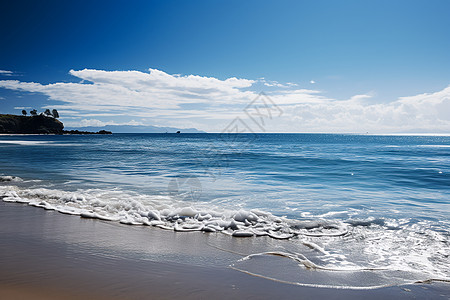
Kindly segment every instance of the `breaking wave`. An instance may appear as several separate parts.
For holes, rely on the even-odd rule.
[[[373,288],[396,284],[403,284],[436,279],[446,281],[450,278],[450,237],[447,223],[427,220],[375,218],[354,216],[350,219],[338,219],[342,212],[332,212],[316,216],[306,213],[298,219],[277,216],[257,209],[239,210],[226,209],[210,203],[181,201],[165,195],[149,195],[119,190],[91,189],[82,189],[75,192],[53,189],[27,186],[21,178],[12,176],[0,176],[0,199],[6,202],[21,203],[66,214],[132,225],[147,225],[180,232],[191,232],[220,233],[239,238],[259,237],[264,236],[277,240],[286,240],[290,244],[279,244],[283,251],[271,251],[247,255],[230,267],[239,271],[273,280],[302,285],[341,288]],[[280,269],[280,259],[284,261]],[[317,273],[304,273],[313,270]],[[327,282],[326,286],[319,282]]]

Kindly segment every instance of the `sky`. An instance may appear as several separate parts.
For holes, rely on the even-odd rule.
[[[16,0],[0,2],[0,113],[20,114],[21,110],[57,108],[66,127],[117,125],[148,125],[187,128],[193,127],[208,132],[222,132],[241,124],[240,132],[416,133],[450,133],[450,0],[404,1],[263,1],[220,1],[26,1]]]

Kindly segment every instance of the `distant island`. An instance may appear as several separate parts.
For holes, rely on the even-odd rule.
[[[111,131],[101,130],[96,132],[73,130],[66,131],[62,122],[56,119],[59,117],[55,109],[52,113],[43,113],[41,114],[33,113],[28,117],[24,112],[23,115],[0,114],[0,134],[111,134]]]
[[[102,130],[111,131],[115,133],[175,133],[179,130],[181,134],[186,133],[204,133],[206,132],[193,128],[168,127],[159,126],[145,125],[106,125],[104,126],[98,126],[76,127],[71,127],[66,129],[89,131],[93,131],[97,132]]]

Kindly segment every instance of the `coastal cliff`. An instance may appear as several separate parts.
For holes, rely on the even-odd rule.
[[[112,131],[100,130],[96,132],[73,130],[64,130],[64,124],[60,121],[53,117],[43,115],[43,114],[32,116],[25,116],[6,114],[0,114],[0,134],[84,134],[112,134]]]
[[[64,124],[55,118],[42,115],[30,116],[22,116],[6,114],[0,114],[0,133],[19,134],[63,134]]]

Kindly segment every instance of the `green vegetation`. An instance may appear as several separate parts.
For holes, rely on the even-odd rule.
[[[46,116],[42,115],[32,115],[30,116],[20,115],[0,114],[0,133],[23,134],[62,134],[64,126],[63,123],[53,117]]]

